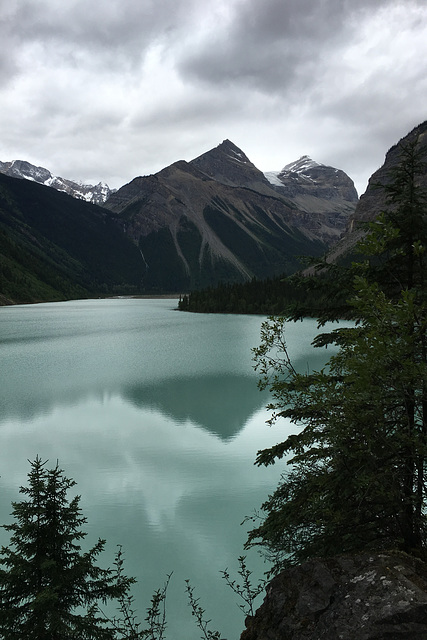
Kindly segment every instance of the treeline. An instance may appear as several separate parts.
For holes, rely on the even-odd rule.
[[[297,427],[297,431],[271,447],[258,452],[256,464],[267,466],[283,460],[290,466],[253,521],[257,525],[249,534],[247,545],[262,546],[276,573],[285,567],[318,557],[393,549],[427,560],[427,294],[427,191],[422,183],[427,171],[426,148],[418,136],[400,144],[400,162],[390,169],[384,185],[385,208],[368,227],[367,232],[357,246],[361,261],[353,261],[348,269],[329,264],[330,278],[324,280],[331,292],[332,308],[324,310],[323,317],[339,320],[346,309],[355,322],[318,334],[312,344],[318,347],[334,344],[337,350],[320,371],[297,372],[287,351],[285,318],[272,318],[262,324],[260,346],[254,350],[255,369],[260,373],[260,388],[270,390],[272,396],[270,425],[281,419]],[[342,296],[336,299],[334,294],[339,288]]]
[[[328,286],[325,278],[301,278],[297,276],[288,276],[284,275],[263,280],[253,279],[244,283],[222,283],[215,287],[210,287],[190,293],[181,297],[178,307],[180,311],[186,311],[204,313],[235,313],[244,314],[317,316],[325,309],[330,307],[331,303],[332,288]]]

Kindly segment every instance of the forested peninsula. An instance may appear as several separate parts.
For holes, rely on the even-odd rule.
[[[219,313],[273,315],[311,317],[317,317],[330,308],[333,296],[338,304],[344,305],[342,291],[326,272],[322,276],[315,278],[307,279],[299,275],[283,276],[261,280],[254,279],[244,283],[222,283],[217,286],[193,291],[180,297],[178,305],[179,310],[200,313]],[[322,270],[322,262],[318,261],[318,268]]]

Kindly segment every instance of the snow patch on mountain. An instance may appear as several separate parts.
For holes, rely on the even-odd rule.
[[[233,149],[231,149],[231,152],[233,155],[228,154],[228,157],[232,158],[232,159],[242,163],[247,163],[248,161],[247,157],[241,152],[239,152]]]
[[[267,172],[264,172],[264,175],[269,182],[274,185],[279,186],[283,186],[283,185],[282,181],[278,177],[281,172],[277,171],[271,171]]]

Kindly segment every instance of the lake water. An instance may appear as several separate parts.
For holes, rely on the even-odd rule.
[[[228,640],[239,637],[245,623],[234,596],[219,575],[227,566],[233,577],[249,527],[239,524],[258,508],[278,483],[283,466],[258,469],[253,464],[257,450],[285,439],[289,425],[266,426],[268,394],[257,389],[257,374],[252,370],[251,348],[258,345],[262,317],[252,316],[186,314],[176,311],[176,300],[115,299],[18,306],[0,308],[0,523],[10,523],[11,500],[20,500],[19,486],[26,484],[30,461],[38,455],[55,466],[57,459],[68,477],[75,479],[87,525],[87,544],[94,544],[98,537],[106,538],[108,544],[99,564],[110,565],[118,544],[124,545],[126,572],[139,580],[134,592],[142,621],[153,591],[162,586],[167,574],[173,572],[167,598],[168,640],[197,640],[201,634],[193,623],[185,592],[185,579],[189,579],[212,625]],[[309,347],[316,332],[315,320],[289,325],[287,342],[295,364],[301,369],[320,366],[325,357]],[[268,568],[253,549],[245,554],[255,580]],[[7,533],[0,529],[0,543],[8,544]]]

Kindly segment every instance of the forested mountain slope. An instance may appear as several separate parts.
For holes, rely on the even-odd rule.
[[[306,315],[317,314],[330,303],[331,289],[327,282],[321,291],[313,286],[313,280],[308,279],[309,286],[297,287],[294,283],[284,280],[286,273],[271,280],[257,281],[241,284],[236,284],[231,287],[208,288],[202,291],[192,292],[181,301],[180,309],[194,311],[244,313],[291,313],[296,304],[304,306]],[[365,223],[374,221],[383,210],[393,210],[393,204],[390,200],[387,188],[393,178],[393,173],[400,162],[402,150],[409,144],[416,142],[417,148],[425,164],[424,170],[416,177],[423,191],[427,192],[427,121],[412,130],[387,152],[384,163],[371,177],[365,194],[361,196],[354,212],[348,219],[348,229],[337,243],[331,247],[325,255],[326,263],[350,263],[355,257],[355,246],[365,233]],[[309,181],[320,169],[307,156],[274,177],[278,180],[281,175],[287,182],[286,187],[288,194],[293,194],[294,198],[301,196],[301,178],[298,174],[302,172]],[[304,275],[314,275],[315,270],[312,266],[303,271]],[[311,186],[311,189],[327,189],[325,182],[322,187]],[[333,174],[329,171],[329,176],[333,178]],[[285,175],[288,170],[290,176]]]
[[[143,263],[137,247],[122,233],[113,214],[106,210],[34,182],[13,178],[0,174],[0,294],[2,303],[53,300],[139,291],[142,285]]]

